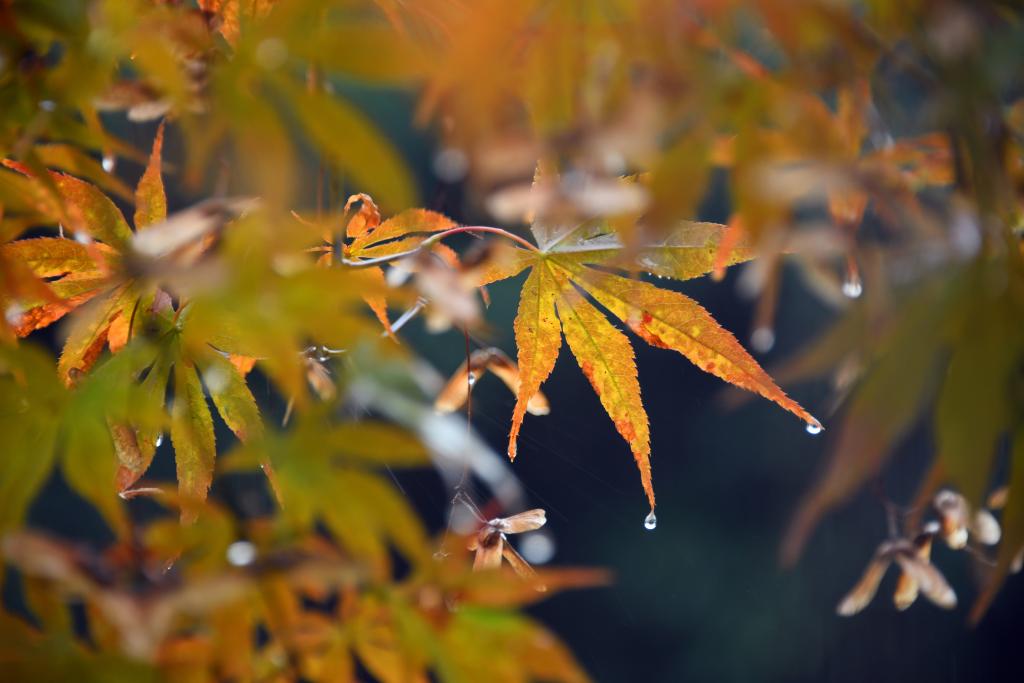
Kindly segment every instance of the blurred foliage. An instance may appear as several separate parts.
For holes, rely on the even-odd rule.
[[[642,278],[691,279],[744,262],[741,285],[759,299],[753,347],[768,350],[783,262],[797,266],[812,293],[845,313],[835,327],[777,375],[788,383],[828,374],[831,461],[799,506],[781,549],[782,562],[794,563],[820,519],[871,481],[879,491],[888,456],[924,415],[933,423],[936,455],[915,502],[887,505],[890,534],[839,612],[851,615],[872,599],[890,562],[902,570],[896,605],[903,610],[921,592],[944,608],[957,600],[929,556],[933,537],[958,548],[998,545],[972,618],[979,619],[1024,550],[1024,265],[1021,245],[1024,135],[1022,15],[1011,3],[727,0],[484,0],[468,3],[445,0],[37,0],[0,3],[0,429],[0,525],[6,582],[25,602],[0,618],[0,663],[18,679],[175,680],[586,680],[564,645],[517,609],[560,589],[600,584],[603,574],[580,570],[506,571],[480,555],[505,543],[523,502],[514,475],[463,423],[430,408],[441,383],[399,340],[402,326],[422,312],[431,330],[463,329],[468,361],[441,395],[438,409],[465,404],[476,378],[490,368],[517,394],[508,451],[512,457],[525,413],[558,412],[538,392],[557,358],[562,335],[638,464],[655,526],[649,427],[630,341],[605,313],[654,346],[676,350],[707,372],[777,402],[820,433],[822,424],[783,392],[738,341],[696,302]],[[501,226],[461,224],[420,204],[415,175],[394,144],[347,94],[353,84],[415,95],[417,117],[442,143],[433,168],[444,183],[465,183],[470,214],[488,213]],[[495,496],[475,536],[432,540],[421,515],[389,478],[393,468],[433,467],[456,492],[451,512],[462,507],[470,473]],[[114,539],[103,549],[26,529],[27,511],[54,470],[101,514]],[[470,355],[470,341],[485,334],[486,285],[529,269],[515,325],[518,364],[494,352]],[[209,490],[251,469],[263,473],[273,512],[235,509]],[[177,488],[146,478],[166,432],[174,450]],[[151,148],[142,151],[111,131],[160,119]],[[725,191],[731,207],[721,223],[698,222],[707,195]],[[56,362],[39,342],[58,320],[64,335]],[[488,239],[459,254],[442,241],[463,232]],[[258,403],[248,384],[254,372],[269,379],[275,394]]]

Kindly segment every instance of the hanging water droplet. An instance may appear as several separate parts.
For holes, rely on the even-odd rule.
[[[473,387],[478,379],[477,375],[472,372],[468,374],[467,381],[469,387]]]
[[[820,424],[812,422],[808,422],[805,427],[806,433],[813,435],[817,435],[821,433],[823,429]]]
[[[158,434],[154,443],[154,447],[159,448],[162,443],[164,438],[163,433],[159,433],[161,434]]]
[[[112,173],[116,166],[116,157],[111,154],[104,154],[102,158],[102,168],[108,173]]]
[[[654,530],[657,526],[657,518],[654,512],[652,511],[644,518],[644,527],[648,530]]]
[[[854,275],[847,278],[842,285],[842,293],[847,297],[853,299],[860,297],[863,291],[863,286],[859,276]]]

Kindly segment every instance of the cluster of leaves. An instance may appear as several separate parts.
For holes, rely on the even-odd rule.
[[[702,370],[777,403],[819,432],[819,422],[783,392],[739,342],[690,297],[644,280],[643,275],[686,281],[749,260],[742,282],[760,298],[755,345],[767,349],[782,260],[791,258],[824,301],[852,310],[820,344],[785,373],[791,380],[834,371],[842,410],[829,469],[800,506],[782,551],[793,562],[821,517],[880,473],[893,447],[935,397],[936,462],[919,500],[948,483],[962,493],[966,508],[979,509],[1010,434],[1013,453],[997,568],[974,612],[978,619],[1024,544],[1024,438],[1020,434],[1024,265],[1019,238],[1024,109],[1012,105],[1020,57],[1005,50],[1021,33],[1021,16],[1000,3],[744,2],[489,0],[471,3],[338,0],[43,0],[0,5],[0,157],[0,428],[9,447],[0,466],[0,526],[6,559],[21,569],[35,625],[4,616],[5,654],[44,679],[85,662],[110,677],[136,677],[147,664],[180,678],[352,680],[364,669],[380,680],[579,680],[584,676],[562,647],[535,623],[506,610],[537,598],[534,583],[497,570],[469,574],[464,542],[437,563],[423,523],[378,469],[431,464],[426,449],[393,424],[338,421],[351,395],[335,376],[350,349],[375,345],[401,359],[411,352],[393,345],[404,322],[424,310],[431,330],[481,327],[487,286],[527,271],[514,324],[517,363],[495,351],[472,355],[440,398],[440,408],[460,404],[484,369],[496,372],[516,395],[507,453],[514,458],[525,414],[548,412],[540,388],[555,364],[563,337],[636,461],[654,520],[650,433],[630,340],[610,317],[650,345],[679,352]],[[414,176],[387,136],[343,94],[363,84],[415,91],[422,122],[437,122],[444,148],[435,165],[446,183],[463,180],[498,221],[530,225],[533,241],[500,227],[463,225],[418,205]],[[118,539],[102,559],[23,531],[29,507],[57,463],[70,486],[100,511]],[[263,470],[280,510],[269,520],[239,519],[206,499],[218,471]],[[123,113],[129,121],[169,120],[168,140],[181,140],[180,164],[165,164],[163,122],[147,155],[106,130]],[[298,415],[287,431],[268,429],[248,383],[254,367]],[[925,593],[947,605],[912,539],[892,539],[878,558],[897,561]],[[440,460],[452,451],[421,404],[391,406]],[[471,541],[485,570],[499,564],[511,518],[492,519]],[[175,494],[143,482],[168,431],[179,483]],[[140,526],[123,500],[156,495],[181,517]],[[65,318],[66,338],[56,363],[24,337]],[[709,188],[728,192],[731,214],[724,223],[694,222]],[[204,201],[169,215],[163,174],[173,168],[185,191]],[[441,241],[465,231],[494,238],[480,253],[458,255]],[[90,643],[71,625],[63,595],[87,605]],[[536,580],[549,587],[593,584],[593,573],[554,573]],[[134,193],[114,171],[120,160],[145,166]],[[361,190],[335,212],[323,207],[332,191]],[[298,189],[318,187],[317,213],[290,210],[307,202]],[[901,78],[921,85],[920,103],[898,97]],[[214,439],[220,421],[240,442],[230,453]],[[320,169],[300,161],[309,146],[321,159]],[[135,206],[133,229],[115,199]],[[883,238],[861,234],[867,220]]]

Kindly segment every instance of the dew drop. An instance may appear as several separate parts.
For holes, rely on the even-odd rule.
[[[155,442],[154,443],[154,447],[159,448],[161,445],[163,441],[164,437],[163,433],[160,433],[156,438]]]
[[[467,381],[469,387],[473,387],[477,381],[477,375],[472,372],[468,374]]]
[[[863,291],[863,286],[860,278],[856,276],[852,276],[844,281],[842,285],[842,293],[848,298],[855,299],[860,297]]]
[[[644,522],[644,527],[648,530],[654,530],[657,526],[657,518],[654,512],[652,511],[645,517]]]
[[[116,166],[116,157],[111,154],[104,154],[101,161],[102,167],[107,173],[112,173]]]
[[[819,435],[822,431],[822,427],[818,424],[810,422],[806,424],[805,429],[807,433],[813,435]]]

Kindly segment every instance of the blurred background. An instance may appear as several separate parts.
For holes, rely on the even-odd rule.
[[[890,605],[896,570],[885,579],[878,598],[859,616],[836,617],[835,605],[858,578],[887,530],[883,504],[870,487],[822,522],[793,571],[778,568],[778,544],[798,501],[819,474],[831,441],[827,382],[783,387],[826,425],[824,434],[809,436],[802,422],[761,398],[729,410],[725,385],[672,352],[635,344],[640,381],[651,424],[658,527],[650,532],[642,524],[647,508],[631,456],[566,347],[544,389],[552,404],[550,416],[526,418],[514,469],[528,492],[528,505],[546,508],[554,564],[603,566],[615,573],[612,587],[565,593],[530,610],[564,639],[596,681],[943,681],[1022,680],[1018,652],[1024,604],[1024,577],[1011,577],[979,627],[969,628],[965,615],[977,591],[972,556],[936,545],[934,560],[958,592],[959,608],[946,612],[921,599],[903,614]],[[459,178],[437,173],[442,151],[431,131],[413,126],[411,98],[340,82],[336,85],[368,113],[405,156],[417,177],[425,206],[471,224],[487,224],[487,216],[467,203]],[[757,357],[768,370],[813,340],[840,315],[812,296],[792,270],[784,268],[773,349]],[[30,523],[76,539],[106,539],[100,517],[54,476],[31,510]],[[696,298],[749,348],[754,303],[739,295],[735,267],[722,282],[658,283]],[[934,449],[925,422],[901,443],[883,478],[886,495],[900,503],[908,503]],[[492,375],[473,390],[473,425],[496,451],[504,451],[514,398]],[[431,335],[415,320],[400,336],[443,375],[451,374],[465,357],[464,340],[460,331]],[[511,328],[523,276],[491,286],[488,342],[516,356]],[[443,529],[451,495],[432,472],[396,479],[435,530]],[[259,479],[217,481],[213,497],[224,500],[263,495]],[[144,150],[155,128],[110,121],[112,132]],[[729,213],[723,191],[713,187],[698,219],[724,221]],[[258,403],[271,415],[281,412],[266,379],[258,375],[250,382]],[[160,447],[151,477],[173,479],[174,467],[169,443]],[[184,206],[194,198],[179,194],[174,178],[168,181],[171,206]],[[182,148],[173,130],[166,153],[172,161]],[[133,179],[140,170],[125,161],[119,171]],[[223,424],[218,423],[218,438],[230,439]],[[318,162],[308,154],[304,165],[313,170]],[[330,198],[333,206],[344,199],[340,191]],[[57,335],[47,330],[55,351]],[[311,186],[304,200],[314,202]]]

